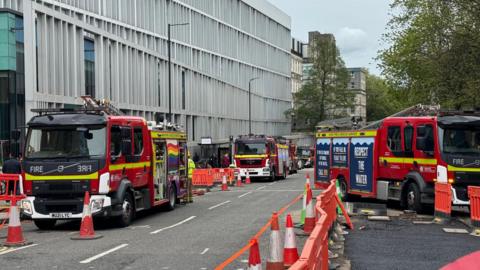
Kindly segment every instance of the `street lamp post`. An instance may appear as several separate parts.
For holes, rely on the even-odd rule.
[[[249,107],[248,112],[249,110],[249,135],[253,134],[252,133],[251,124],[251,83],[256,80],[260,78],[258,77],[254,77],[256,78],[251,78],[249,81],[249,97],[248,101]]]
[[[169,108],[168,115],[169,122],[172,122],[172,113],[171,109],[172,105],[172,94],[171,75],[172,64],[171,59],[171,27],[189,25],[189,23],[184,23],[170,24],[169,22],[167,31],[168,37],[167,48],[168,46],[168,80],[169,96],[169,100],[168,98],[169,104],[168,103]]]

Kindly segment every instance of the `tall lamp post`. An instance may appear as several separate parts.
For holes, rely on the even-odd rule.
[[[170,24],[169,22],[167,31],[168,35],[168,40],[167,44],[168,50],[168,79],[169,97],[168,102],[169,100],[169,107],[168,116],[169,122],[172,122],[172,113],[171,109],[172,105],[172,91],[171,76],[172,70],[171,72],[172,67],[171,56],[171,27],[178,26],[182,26],[189,25],[189,23],[184,23]]]
[[[249,135],[253,134],[252,133],[251,124],[251,83],[256,80],[260,78],[258,77],[254,77],[256,78],[251,78],[249,81],[249,97],[248,101],[249,107]]]

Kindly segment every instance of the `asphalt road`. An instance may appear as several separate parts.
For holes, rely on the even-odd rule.
[[[299,174],[291,175],[285,180],[273,182],[256,182],[241,188],[233,188],[228,192],[214,191],[195,198],[194,204],[178,205],[174,211],[168,212],[159,209],[141,214],[129,228],[116,228],[107,223],[95,222],[96,233],[103,235],[102,239],[87,241],[74,241],[69,238],[78,232],[79,224],[75,222],[64,222],[51,231],[39,231],[30,221],[23,222],[24,236],[32,245],[19,249],[0,250],[0,269],[166,269],[212,269],[230,256],[248,242],[251,237],[268,221],[273,211],[277,211],[303,192],[306,169]],[[249,254],[245,254],[226,269],[246,268],[246,259]],[[267,234],[260,240],[260,247],[263,257],[267,254]],[[296,211],[301,207],[301,203],[297,203],[288,211]],[[0,237],[5,236],[6,230],[0,231]]]
[[[470,229],[455,219],[448,225],[424,224],[414,224],[411,219],[393,217],[391,221],[370,221],[365,217],[354,217],[355,230],[346,236],[345,251],[353,269],[357,270],[382,270],[386,269],[397,270],[438,269],[458,258],[480,249],[480,238],[466,234],[445,233],[442,228]],[[433,220],[433,216],[421,216],[416,220],[429,221]],[[389,209],[389,215],[396,215],[400,211]]]

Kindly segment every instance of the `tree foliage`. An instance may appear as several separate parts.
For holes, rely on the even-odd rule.
[[[463,108],[480,106],[479,86],[480,77],[480,0],[395,0],[391,6],[394,13],[389,23],[389,31],[383,38],[391,46],[380,52],[379,57],[383,74],[389,82],[402,89],[402,101],[407,105],[418,103],[438,103],[445,107],[458,109]]]
[[[294,101],[295,107],[286,114],[294,113],[296,121],[300,123],[306,123],[306,129],[312,130],[318,122],[328,119],[345,116],[345,112],[344,108],[352,106],[353,98],[347,89],[347,86],[350,78],[348,72],[337,48],[335,43],[328,39],[319,38],[313,40],[309,47],[309,56],[312,64],[308,78],[304,83],[300,91],[294,94]]]
[[[367,102],[367,117],[368,121],[374,121],[382,119],[395,113],[402,110],[406,105],[400,101],[404,99],[401,96],[402,93],[388,84],[386,80],[380,77],[371,74],[367,74],[366,88]]]

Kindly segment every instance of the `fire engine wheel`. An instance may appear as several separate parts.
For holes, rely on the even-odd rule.
[[[269,180],[270,182],[274,182],[276,179],[275,169],[273,169],[270,171],[270,175]]]
[[[174,210],[174,209],[176,205],[177,199],[176,193],[176,189],[173,184],[172,184],[169,189],[169,192],[168,197],[169,201],[167,205],[167,210],[170,211]]]
[[[351,198],[350,197],[347,190],[347,184],[345,180],[346,179],[341,178],[339,179],[338,179],[340,187],[340,193],[343,201],[347,201]]]
[[[38,229],[43,230],[51,230],[55,227],[57,220],[51,219],[43,219],[41,220],[34,220],[34,223]]]
[[[283,180],[287,178],[287,170],[286,172],[287,168],[284,168],[282,175],[282,178]]]
[[[131,193],[127,192],[124,197],[122,204],[122,214],[118,217],[117,224],[121,227],[128,227],[131,223],[133,219],[134,213],[134,208],[133,199]]]
[[[406,202],[407,209],[410,210],[416,211],[418,213],[422,211],[422,205],[420,199],[421,199],[421,195],[420,190],[417,184],[415,183],[410,183],[408,186],[405,198]]]

